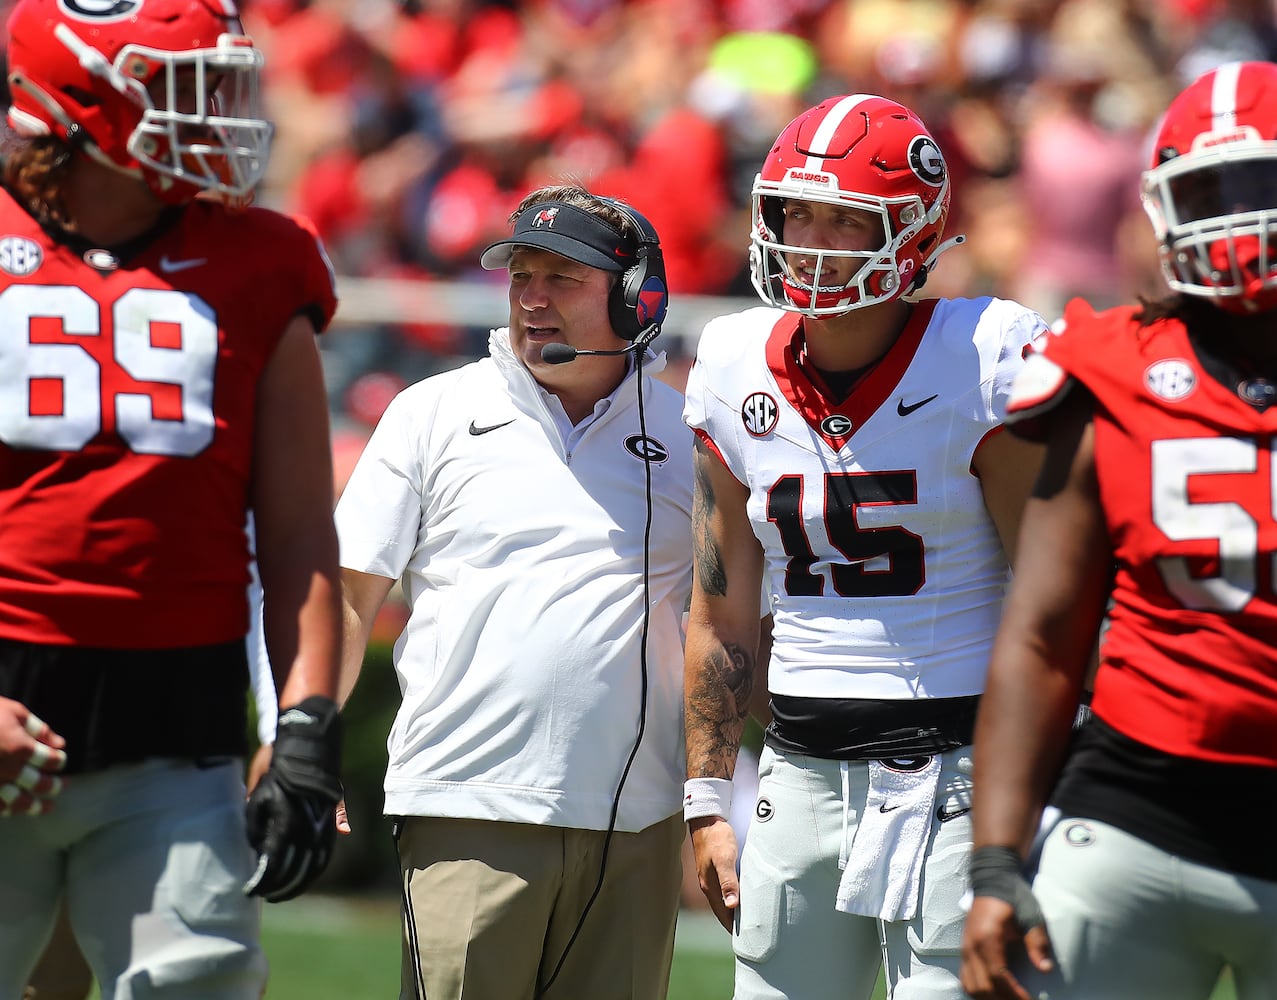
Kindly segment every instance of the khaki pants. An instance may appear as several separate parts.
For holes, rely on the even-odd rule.
[[[605,832],[476,820],[410,817],[405,821],[398,846],[406,895],[401,1000],[531,1000],[551,977],[598,882]],[[668,987],[681,876],[680,847],[686,828],[677,814],[638,833],[614,833],[609,844],[603,885],[556,979],[544,995],[550,1000],[664,1000]]]

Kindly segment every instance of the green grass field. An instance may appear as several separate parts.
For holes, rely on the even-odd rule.
[[[359,901],[311,896],[295,902],[265,907],[264,944],[273,968],[266,1000],[396,1000],[398,993],[398,904],[393,900]],[[708,913],[684,913],[680,918],[668,1000],[730,1000],[732,993],[732,961],[728,939]],[[1236,1000],[1230,977],[1226,974],[1210,1000]],[[883,1000],[886,993],[880,978],[873,1000]]]
[[[267,1000],[394,1000],[398,997],[399,967],[398,909],[395,900],[358,901],[308,896],[298,901],[265,908],[263,940],[272,968]],[[727,936],[708,915],[694,914],[680,921],[669,1000],[729,1000],[732,992],[732,963]]]
[[[354,901],[342,898],[311,896],[294,902],[266,907],[263,939],[273,969],[266,996],[268,1000],[397,1000],[399,956],[397,903],[392,899]],[[726,936],[709,915],[684,913],[680,918],[668,1000],[730,1000],[732,992],[732,961]],[[1210,1000],[1236,1000],[1231,979],[1226,973]],[[883,1000],[886,991],[880,978],[873,1000]],[[96,989],[91,1000],[99,1000]]]

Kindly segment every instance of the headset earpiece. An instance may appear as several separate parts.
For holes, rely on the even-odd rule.
[[[604,199],[628,218],[639,236],[636,242],[636,263],[621,273],[609,296],[609,314],[614,332],[625,341],[633,342],[645,336],[654,336],[665,319],[669,298],[663,256],[658,236],[649,221],[634,209],[610,199]]]

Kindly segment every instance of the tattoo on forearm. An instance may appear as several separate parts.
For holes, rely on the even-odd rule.
[[[696,439],[695,482],[692,514],[693,522],[694,570],[698,584],[706,594],[713,596],[724,596],[727,591],[727,581],[721,551],[712,533],[711,521],[716,505],[716,499],[706,463],[714,460],[701,439]]]
[[[694,570],[698,584],[708,596],[725,596],[727,591],[727,581],[720,550],[716,542],[703,525],[696,525],[693,532],[694,546]]]
[[[752,693],[755,669],[753,654],[736,644],[726,644],[708,655],[689,681],[685,696],[685,717],[687,733],[688,775],[728,778],[732,776]]]

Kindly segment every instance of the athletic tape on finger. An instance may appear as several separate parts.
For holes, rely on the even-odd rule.
[[[23,794],[23,790],[13,783],[7,783],[0,786],[0,802],[6,809],[11,806]]]
[[[13,784],[27,791],[34,792],[35,789],[42,776],[42,772],[29,764],[23,766],[20,772],[13,780]]]
[[[37,770],[27,765],[14,781],[15,785],[28,792],[38,800],[49,799],[55,797],[61,793],[64,784],[61,778]]]
[[[38,739],[46,728],[46,723],[33,713],[28,713],[25,725],[26,731],[32,736]]]
[[[43,769],[50,764],[54,765],[54,770],[60,770],[66,765],[66,755],[65,751],[51,747],[43,743],[38,743],[33,747],[29,760],[35,767]]]

